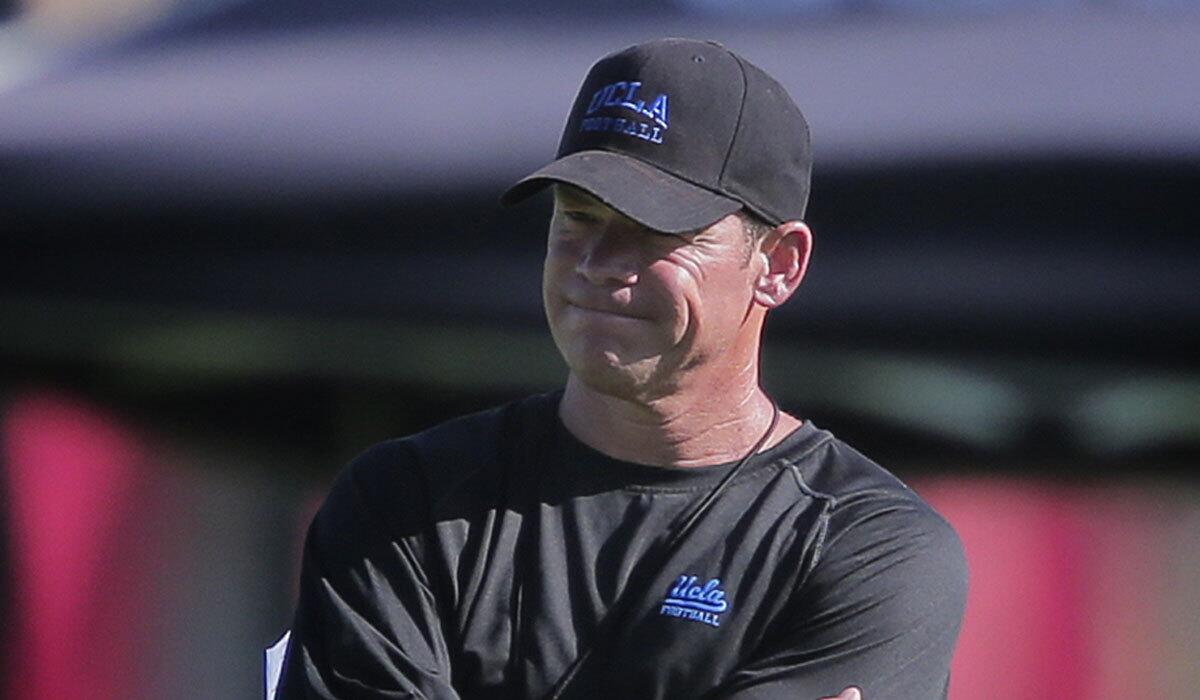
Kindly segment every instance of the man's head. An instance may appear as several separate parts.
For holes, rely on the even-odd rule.
[[[670,38],[635,46],[602,59],[590,70],[569,117],[555,161],[514,185],[502,200],[513,204],[549,184],[555,184],[555,213],[550,229],[544,278],[544,299],[552,333],[574,375],[605,393],[645,398],[675,392],[685,385],[716,386],[729,374],[757,374],[758,341],[766,311],[786,301],[802,279],[811,247],[811,234],[801,221],[807,198],[811,165],[807,123],[781,86],[759,69],[715,43]]]

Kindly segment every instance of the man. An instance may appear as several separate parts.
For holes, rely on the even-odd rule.
[[[759,344],[765,316],[792,296],[805,274],[813,239],[803,220],[811,166],[807,122],[780,85],[755,66],[714,43],[669,39],[635,46],[600,60],[587,76],[564,129],[558,159],[515,185],[504,197],[511,204],[550,184],[555,198],[544,269],[544,304],[552,335],[570,370],[565,388],[376,446],[347,467],[316,517],[306,542],[300,597],[278,697],[286,698],[783,698],[858,697],[908,700],[943,697],[965,598],[965,569],[960,542],[946,522],[890,474],[813,424],[781,412],[759,385]]]

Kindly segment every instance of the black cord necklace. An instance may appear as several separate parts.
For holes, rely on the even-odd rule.
[[[656,567],[642,567],[636,581],[627,582],[624,593],[620,596],[600,623],[588,644],[577,656],[547,696],[545,700],[559,700],[577,675],[580,669],[597,647],[606,646],[612,634],[632,611],[633,601],[640,599],[631,593],[644,589],[712,505],[754,455],[760,451],[774,432],[779,422],[781,413],[777,403],[771,400],[772,414],[770,423],[766,431],[723,478],[701,500],[662,543],[654,554],[659,559],[660,565]]]

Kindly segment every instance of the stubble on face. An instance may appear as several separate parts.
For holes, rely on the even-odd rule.
[[[614,397],[644,403],[666,395],[675,394],[680,388],[679,381],[691,362],[685,355],[686,349],[692,345],[693,327],[681,324],[684,330],[668,342],[654,344],[646,342],[634,344],[617,335],[580,332],[568,327],[552,328],[552,334],[573,375],[593,390]],[[664,349],[659,352],[653,351],[659,347]]]

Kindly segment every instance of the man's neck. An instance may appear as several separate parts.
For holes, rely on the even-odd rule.
[[[736,461],[746,454],[764,434],[771,422],[773,404],[756,382],[744,382],[720,387],[719,391],[687,391],[648,401],[631,400],[600,393],[573,375],[569,378],[560,408],[561,420],[574,436],[586,444],[611,457],[625,461],[661,466],[692,467]],[[766,445],[772,445],[799,425],[799,421],[784,414]]]

